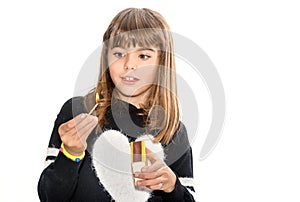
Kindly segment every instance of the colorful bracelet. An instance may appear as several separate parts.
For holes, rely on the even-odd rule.
[[[75,156],[69,153],[68,152],[65,148],[63,143],[62,142],[61,147],[59,150],[61,152],[68,158],[72,160],[73,161],[77,162],[77,163],[81,161],[84,157],[85,155],[85,151],[79,156]]]

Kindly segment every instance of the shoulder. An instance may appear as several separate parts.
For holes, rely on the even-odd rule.
[[[81,113],[86,113],[86,110],[84,106],[84,97],[82,96],[76,96],[78,97],[73,97],[67,100],[62,106],[60,111],[58,115],[58,118],[63,120],[66,121],[73,118],[74,117]]]

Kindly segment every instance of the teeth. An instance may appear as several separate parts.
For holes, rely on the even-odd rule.
[[[125,77],[122,79],[129,81],[133,81],[135,79],[132,77]]]

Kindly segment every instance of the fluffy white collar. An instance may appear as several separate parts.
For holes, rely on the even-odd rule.
[[[116,202],[129,202],[127,201],[138,202],[147,201],[151,194],[151,190],[143,187],[138,190],[135,188],[133,178],[131,167],[130,145],[128,141],[127,137],[120,132],[115,130],[108,130],[101,134],[95,143],[93,148],[92,155],[92,162],[96,172],[96,174],[102,184]],[[160,143],[155,144],[149,139],[153,139],[153,136],[149,135],[144,135],[140,137],[135,141],[145,140],[145,146],[158,156],[159,158],[164,159],[164,154],[163,149]],[[150,165],[150,162],[147,163]]]

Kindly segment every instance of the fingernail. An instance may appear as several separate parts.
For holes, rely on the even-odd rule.
[[[142,168],[141,170],[142,172],[146,172],[146,168]]]
[[[86,117],[86,114],[81,114],[80,118],[82,119]]]
[[[139,177],[139,174],[137,173],[135,173],[135,177]]]

